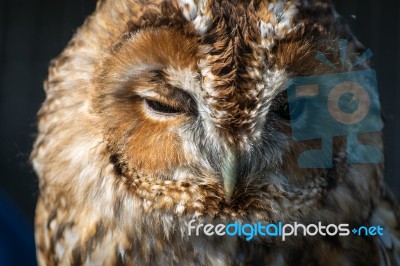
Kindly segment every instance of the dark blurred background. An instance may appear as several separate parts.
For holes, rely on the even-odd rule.
[[[37,182],[28,160],[35,133],[35,115],[45,97],[42,87],[50,60],[58,55],[86,16],[94,10],[96,0],[0,0],[0,156],[0,194],[4,194],[10,204],[26,221],[28,230],[33,230],[33,220],[37,191]],[[354,33],[365,46],[371,48],[374,53],[371,66],[377,71],[381,102],[386,120],[385,133],[386,181],[399,197],[400,193],[400,107],[400,1],[396,0],[377,1],[373,0],[349,0],[343,1],[335,0],[337,10],[350,25]]]

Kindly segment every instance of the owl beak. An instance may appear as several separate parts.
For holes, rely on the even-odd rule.
[[[237,166],[238,168],[237,158],[234,152],[233,152],[229,150],[223,162],[221,170],[224,184],[224,188],[225,194],[227,200],[230,200],[234,190],[236,184]]]

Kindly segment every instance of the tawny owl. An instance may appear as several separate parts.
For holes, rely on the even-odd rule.
[[[45,88],[47,97],[38,115],[39,131],[32,155],[33,166],[39,177],[40,192],[36,213],[36,238],[38,259],[41,265],[353,265],[397,265],[399,261],[399,210],[395,199],[383,184],[383,162],[357,163],[349,162],[346,136],[331,136],[331,167],[303,167],[298,162],[304,151],[321,149],[322,139],[295,140],[292,123],[296,112],[305,118],[305,131],[324,134],[323,122],[308,123],[308,117],[325,112],[323,107],[316,111],[289,99],[288,83],[297,78],[340,74],[350,70],[364,50],[328,2],[290,0],[102,0],[97,3],[96,10],[78,31],[62,54],[52,62]],[[286,238],[258,235],[249,240],[244,235],[206,234],[198,225],[259,224],[348,224],[348,229],[380,225],[384,233],[372,235],[305,235],[301,233]],[[359,141],[382,150],[382,136],[379,131],[359,134]],[[345,57],[340,43],[340,39],[349,40]],[[360,71],[369,67],[365,61],[352,69]],[[192,225],[202,230],[189,232]],[[308,93],[316,88],[308,86]]]

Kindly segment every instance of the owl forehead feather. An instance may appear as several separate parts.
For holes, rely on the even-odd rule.
[[[277,38],[283,38],[285,33],[291,32],[294,28],[293,24],[294,18],[298,11],[297,6],[298,8],[299,3],[295,1],[274,0],[270,1],[229,1],[201,0],[178,0],[179,5],[185,18],[193,23],[196,29],[200,33],[205,33],[211,28],[213,18],[223,9],[227,9],[229,5],[233,6],[237,8],[243,7],[254,12],[253,14],[257,16],[260,21],[259,24],[259,34],[264,38],[270,39]],[[231,14],[233,18],[235,14]]]
[[[278,92],[282,81],[277,79],[276,84],[265,84],[266,62],[266,57],[265,53],[272,49],[275,41],[281,39],[293,30],[293,18],[297,12],[296,3],[280,1],[276,2],[242,1],[231,1],[181,0],[179,4],[185,18],[192,23],[194,27],[202,36],[202,44],[210,48],[207,53],[199,63],[203,78],[203,97],[212,108],[211,118],[216,126],[235,135],[240,132],[244,135],[250,135],[264,122],[266,109],[273,93],[265,93],[266,85]]]

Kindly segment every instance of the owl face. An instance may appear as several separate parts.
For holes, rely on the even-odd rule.
[[[272,237],[255,237],[249,242],[242,236],[191,236],[188,227],[190,221],[204,224],[251,223],[349,224],[354,225],[381,224],[380,218],[388,215],[390,228],[397,226],[386,210],[394,201],[380,203],[382,192],[382,164],[347,163],[347,136],[331,137],[329,159],[334,163],[331,168],[301,168],[298,157],[305,151],[321,150],[324,144],[321,139],[294,140],[293,122],[299,117],[308,122],[304,130],[322,134],[326,131],[320,123],[314,122],[315,113],[324,113],[322,107],[311,112],[300,101],[292,100],[288,84],[300,77],[316,77],[348,71],[362,50],[360,45],[338,18],[329,1],[231,0],[124,0],[118,1],[98,0],[96,10],[79,30],[64,51],[50,66],[48,79],[45,83],[46,99],[39,112],[38,136],[31,156],[34,168],[39,177],[40,194],[36,214],[36,239],[39,261],[44,265],[70,264],[113,265],[127,264],[144,265],[235,265],[260,264],[271,265],[326,264],[326,258],[336,258],[337,264],[377,264],[378,241],[365,237],[331,238],[298,236],[285,241]],[[383,150],[381,133],[363,133],[356,137],[358,141]],[[347,57],[340,56],[339,39],[349,39]],[[316,59],[321,53],[334,68]],[[361,64],[354,71],[369,67]],[[384,211],[375,211],[380,204]],[[361,155],[369,155],[366,149]],[[385,238],[381,245],[389,243]]]
[[[333,159],[336,165],[331,169],[299,168],[297,158],[302,151],[321,148],[320,140],[297,142],[292,139],[286,82],[293,77],[327,74],[335,71],[315,59],[317,51],[327,54],[335,64],[339,64],[338,47],[334,44],[341,33],[333,33],[330,28],[316,20],[305,18],[310,10],[299,2],[270,2],[258,1],[233,3],[229,1],[172,2],[164,1],[158,3],[148,2],[138,12],[134,3],[128,10],[134,10],[132,16],[112,17],[104,23],[123,23],[119,31],[109,33],[103,56],[96,64],[90,101],[103,133],[108,155],[119,180],[133,196],[145,201],[150,211],[156,209],[181,215],[200,215],[249,219],[283,220],[317,211],[323,200],[328,201],[332,212],[340,197],[354,197],[346,192],[350,190],[349,182],[354,186],[365,181],[362,168],[349,166],[345,162],[345,139],[338,138],[333,141]],[[128,7],[106,2],[104,9],[126,14]],[[361,195],[360,204],[370,199]],[[355,210],[343,206],[347,213]],[[375,166],[365,166],[374,172]],[[323,5],[314,8],[330,9]],[[360,194],[366,187],[360,188]]]
[[[116,157],[126,155],[127,164],[146,174],[156,175],[165,180],[189,180],[195,176],[209,176],[221,181],[225,186],[228,198],[232,195],[236,180],[258,170],[264,170],[268,167],[276,167],[281,159],[285,146],[286,136],[272,127],[268,130],[265,124],[268,108],[275,95],[264,97],[264,83],[260,80],[258,93],[245,102],[240,95],[223,95],[226,91],[220,91],[220,95],[203,87],[209,77],[203,77],[199,64],[206,64],[207,53],[199,54],[199,50],[206,50],[200,46],[200,38],[187,37],[178,32],[162,28],[143,30],[135,34],[120,47],[106,64],[106,69],[119,69],[114,73],[102,73],[98,82],[100,86],[111,79],[116,84],[101,92],[97,108],[111,119],[106,122],[112,136],[110,146],[118,148]],[[274,139],[268,140],[264,133],[275,135]],[[266,158],[267,149],[271,149],[271,158]],[[228,85],[227,89],[236,94],[232,85]],[[243,90],[243,94],[253,94],[254,90],[248,91]],[[122,57],[121,61],[114,62],[118,56]],[[126,58],[130,55],[135,55],[131,60]],[[118,131],[118,138],[114,135]]]

